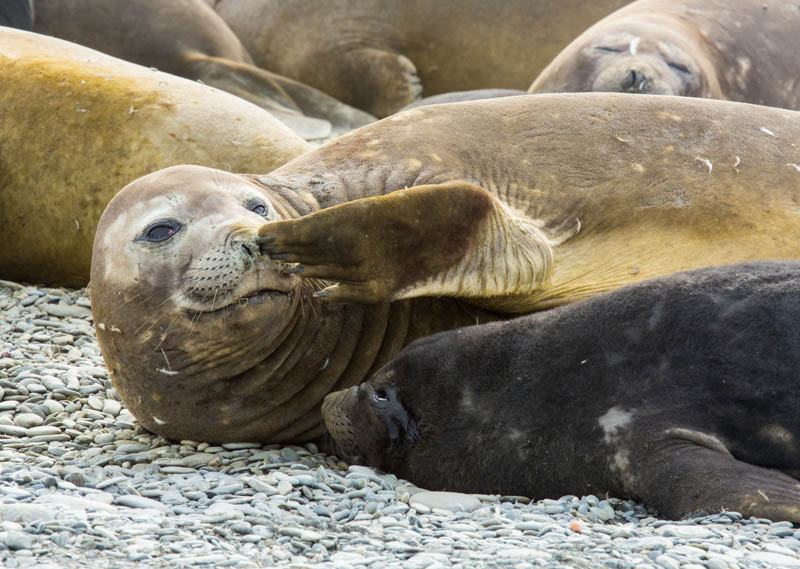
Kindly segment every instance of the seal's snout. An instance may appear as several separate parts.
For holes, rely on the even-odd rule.
[[[647,74],[640,69],[636,68],[630,68],[625,76],[623,80],[623,90],[629,92],[643,91],[647,85],[648,79]]]

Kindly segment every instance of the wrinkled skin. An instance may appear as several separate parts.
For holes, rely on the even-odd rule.
[[[101,348],[120,395],[143,424],[168,438],[218,441],[249,440],[276,442],[311,440],[324,434],[319,408],[326,393],[361,383],[414,339],[440,331],[566,304],[637,281],[690,268],[758,258],[800,258],[798,162],[800,150],[791,144],[800,134],[796,112],[710,100],[596,93],[515,97],[416,108],[358,130],[264,175],[236,175],[203,168],[180,167],[155,173],[123,188],[105,213],[98,230],[93,265],[93,303]],[[137,240],[151,224],[174,218],[182,224],[174,237],[156,246]],[[257,270],[257,284],[279,291],[253,306],[248,288],[230,288],[243,276]],[[259,195],[270,207],[268,216],[260,218],[245,197]],[[206,294],[189,296],[186,289],[200,273]],[[219,260],[211,269],[196,272],[192,264],[207,258]],[[166,264],[163,253],[183,246],[189,247]],[[230,303],[219,319],[209,311]],[[246,238],[248,254],[234,238]]]
[[[800,90],[795,79],[800,72],[800,64],[793,51],[800,22],[800,14],[794,5],[778,0],[755,2],[748,0],[638,0],[608,16],[581,34],[544,69],[530,87],[529,93],[576,92],[618,92],[673,95],[722,99],[795,109],[800,108]]]
[[[518,319],[441,333],[413,343],[363,385],[327,395],[323,405],[324,420],[343,458],[389,471],[427,489],[528,496],[534,499],[590,494],[636,499],[656,508],[665,517],[676,519],[698,512],[714,513],[727,509],[754,516],[800,523],[800,447],[800,412],[794,395],[800,387],[800,333],[793,324],[800,316],[800,262],[762,262],[697,270],[640,283],[578,303]]]

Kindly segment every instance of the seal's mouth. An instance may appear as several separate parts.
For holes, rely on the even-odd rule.
[[[245,307],[259,305],[279,299],[286,298],[292,301],[293,292],[291,291],[264,288],[255,290],[233,299],[224,305],[207,309],[193,310],[188,311],[193,316],[199,315],[222,314]]]

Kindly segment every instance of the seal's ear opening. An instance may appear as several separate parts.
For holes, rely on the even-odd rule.
[[[418,439],[418,431],[416,423],[413,418],[409,416],[397,397],[397,390],[395,386],[378,386],[371,389],[368,398],[369,404],[376,416],[383,422],[387,429],[389,440],[394,443],[400,442],[413,443]]]

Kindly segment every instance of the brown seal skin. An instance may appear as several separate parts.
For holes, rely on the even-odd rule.
[[[127,405],[146,427],[172,439],[287,441],[309,440],[324,434],[319,408],[325,393],[360,383],[413,339],[441,330],[570,302],[649,277],[697,267],[760,258],[800,258],[800,150],[793,143],[800,138],[798,115],[791,111],[711,100],[590,93],[515,97],[433,106],[407,111],[351,133],[262,176],[234,176],[200,168],[167,170],[138,180],[119,193],[102,217],[94,250],[92,299],[100,344],[114,382]],[[177,230],[156,247],[140,236],[168,220]],[[246,190],[249,197],[229,206],[215,205],[232,187]],[[191,195],[203,202],[196,210],[184,205]],[[195,277],[204,294],[190,295]],[[265,207],[250,200],[260,191]],[[244,278],[256,284],[232,286]]]
[[[800,87],[796,79],[800,73],[800,60],[793,54],[800,22],[800,12],[796,5],[779,0],[639,0],[617,11],[591,27],[566,47],[536,79],[529,89],[530,93],[604,91],[691,96],[722,99],[795,109],[800,109]]]
[[[270,171],[311,147],[263,110],[234,96],[188,80],[153,71],[56,38],[5,28],[0,31],[0,73],[4,79],[0,88],[0,227],[4,230],[0,245],[0,278],[64,286],[85,286],[88,281],[94,231],[104,207],[125,184],[149,172],[175,164],[191,163],[243,171]]]
[[[459,91],[444,93],[423,98],[412,103],[403,108],[402,110],[409,110],[415,108],[437,104],[442,104],[499,98],[513,96],[520,96],[529,94],[525,91],[513,89],[476,89],[478,90]]]
[[[800,412],[796,395],[800,386],[800,336],[795,325],[800,317],[800,262],[757,262],[702,269],[650,280],[564,307],[508,321],[449,331],[414,342],[366,383],[327,396],[323,405],[324,419],[343,457],[394,473],[427,489],[523,496],[538,499],[591,494],[640,500],[669,518],[731,510],[750,516],[800,523],[800,457]]]
[[[330,136],[333,122],[335,136],[374,121],[374,117],[344,104],[314,88],[256,67],[244,46],[220,17],[201,0],[70,0],[36,0],[37,11],[33,31],[78,43],[122,59],[202,82],[232,93],[266,109],[305,139],[320,139]]]
[[[488,3],[483,0],[311,0],[207,0],[229,25],[247,48],[258,65],[316,87],[343,101],[383,118],[409,104],[423,92],[427,96],[445,92],[489,88],[527,89],[534,77],[576,36],[599,19],[626,4],[630,0],[602,0],[591,2],[580,0],[510,0]]]

